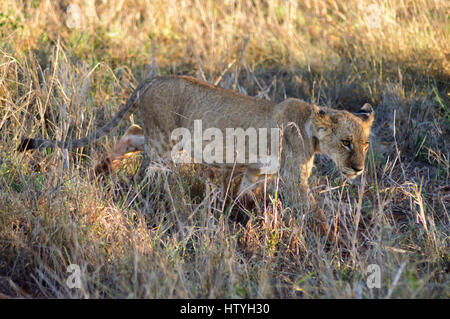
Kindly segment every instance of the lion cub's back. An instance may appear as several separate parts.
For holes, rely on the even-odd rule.
[[[266,127],[271,120],[274,103],[269,101],[248,96],[235,91],[221,88],[191,77],[183,76],[166,76],[156,78],[151,87],[146,93],[141,106],[141,116],[144,122],[150,125],[157,125],[163,127],[168,131],[180,127],[192,128],[194,120],[202,120],[203,129],[210,127],[216,127],[220,129],[231,128]]]

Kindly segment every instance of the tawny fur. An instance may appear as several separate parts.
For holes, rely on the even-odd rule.
[[[170,161],[170,153],[174,144],[171,138],[172,131],[180,127],[189,129],[193,137],[194,120],[202,120],[202,129],[217,128],[224,132],[229,128],[268,128],[283,128],[282,149],[279,168],[282,174],[290,175],[295,181],[298,174],[302,196],[305,202],[311,202],[308,187],[308,177],[310,176],[315,154],[321,153],[333,159],[339,168],[347,177],[352,178],[362,173],[369,142],[370,129],[374,118],[374,113],[370,105],[366,104],[355,114],[346,111],[316,106],[297,99],[290,98],[278,104],[265,100],[247,96],[231,90],[227,90],[193,78],[184,76],[163,76],[144,80],[134,92],[127,103],[110,122],[90,136],[79,140],[62,142],[34,139],[23,139],[20,150],[57,146],[70,148],[83,146],[108,133],[119,124],[121,120],[139,109],[143,128],[136,125],[130,127],[108,157],[95,168],[97,172],[107,173],[117,167],[121,160],[138,151],[155,152],[162,158]],[[237,168],[243,172],[243,176],[239,194],[250,193],[268,176],[262,172],[259,164],[240,164]],[[236,169],[235,165],[229,163],[217,165],[225,169]]]

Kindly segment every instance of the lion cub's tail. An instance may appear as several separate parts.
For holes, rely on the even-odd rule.
[[[23,138],[17,149],[20,152],[32,149],[47,148],[53,148],[57,147],[70,149],[73,148],[77,148],[85,146],[109,133],[120,123],[122,119],[131,115],[137,108],[139,104],[138,101],[152,85],[157,78],[150,78],[141,82],[128,100],[125,105],[114,117],[111,121],[93,133],[86,137],[80,139],[68,141],[60,141],[43,139]]]

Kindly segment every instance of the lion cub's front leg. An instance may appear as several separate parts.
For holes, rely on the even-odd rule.
[[[308,183],[308,179],[311,173],[314,161],[314,156],[311,159],[301,166],[300,196],[302,201],[302,205],[309,211],[312,211],[316,220],[315,224],[322,235],[330,235],[330,227],[328,223],[326,215],[322,208],[318,205],[311,192]]]
[[[253,206],[250,203],[256,204],[256,197],[260,191],[263,185],[264,180],[268,179],[273,175],[266,174],[259,168],[254,168],[248,167],[245,171],[242,178],[238,192],[237,197],[237,201],[241,203],[245,207]]]

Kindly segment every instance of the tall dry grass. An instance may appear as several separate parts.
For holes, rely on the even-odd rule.
[[[251,297],[304,298],[449,298],[449,132],[448,85],[449,76],[448,5],[446,1],[252,1],[60,1],[30,1],[8,0],[0,2],[0,297],[141,298]],[[115,136],[106,138],[73,153],[59,150],[18,154],[15,149],[22,136],[40,136],[60,139],[77,138],[108,121],[144,76],[160,73],[190,74],[227,88],[278,101],[293,96],[318,104],[354,110],[366,102],[373,104],[377,115],[365,173],[359,184],[346,184],[329,161],[319,156],[310,182],[316,198],[320,198],[338,239],[331,242],[313,231],[314,219],[300,204],[295,176],[290,180],[270,180],[261,212],[253,211],[247,225],[234,224],[223,191],[205,183],[199,170],[192,168],[155,167],[148,175],[137,174],[140,158],[131,159],[111,178],[96,180],[91,166],[111,147]],[[66,283],[70,263],[81,266],[82,289],[70,289]],[[379,264],[381,272],[381,288],[368,289],[366,271],[369,264]],[[79,27],[67,28],[67,5],[79,3],[82,13]],[[138,114],[132,120],[140,123]]]

